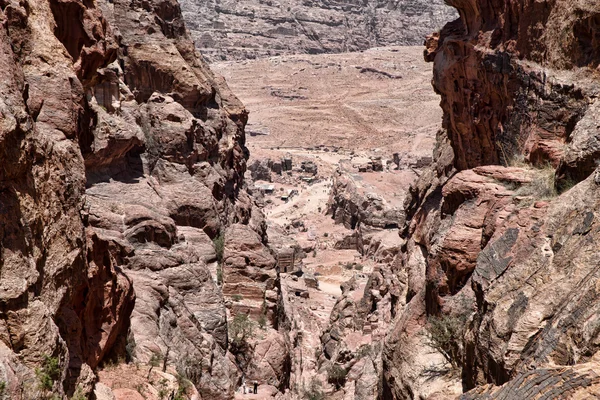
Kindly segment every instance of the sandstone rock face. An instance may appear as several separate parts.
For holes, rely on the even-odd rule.
[[[78,385],[90,391],[93,374],[91,370],[110,352],[118,337],[127,328],[134,298],[131,282],[118,268],[119,260],[109,252],[110,244],[86,226],[84,219],[85,167],[78,140],[87,128],[85,88],[96,78],[96,70],[114,60],[118,47],[99,9],[92,5],[86,7],[78,2],[8,1],[2,3],[0,17],[3,27],[0,37],[0,63],[5,74],[0,83],[0,157],[2,161],[0,172],[0,294],[1,301],[0,326],[2,379],[6,384],[6,395],[15,399],[40,397],[41,392],[33,372],[48,357],[57,358],[60,374],[52,389],[59,395],[72,391]],[[65,47],[65,35],[74,41]],[[65,20],[73,32],[66,33]]]
[[[337,172],[334,176],[334,180],[331,192],[327,211],[337,223],[343,224],[347,229],[356,229],[363,227],[366,229],[390,229],[395,228],[404,223],[404,216],[402,210],[391,206],[380,196],[374,193],[369,193],[359,189],[350,174],[343,172]]]
[[[421,44],[424,37],[455,17],[454,11],[440,0],[431,1],[413,0],[398,2],[383,0],[357,1],[317,0],[303,1],[295,0],[261,1],[252,0],[236,1],[231,0],[223,1],[182,0],[181,4],[186,22],[199,49],[209,60],[242,59],[287,54],[341,52],[362,50],[372,47],[391,45],[410,45]]]
[[[406,286],[389,268],[383,268],[374,272],[365,287],[358,287],[354,278],[342,286],[343,295],[336,303],[332,311],[328,328],[324,332],[321,337],[322,354],[319,358],[319,370],[324,374],[335,365],[347,371],[343,392],[355,399],[370,399],[377,398],[380,388],[380,377],[383,372],[382,358],[383,340],[387,329],[402,301],[404,295],[402,291]]]
[[[275,269],[276,261],[268,248],[264,245],[260,236],[247,225],[235,224],[226,229],[224,240],[223,275],[222,293],[229,298],[234,298],[235,302],[231,308],[234,313],[244,312],[257,318],[264,312],[269,320],[274,321],[276,313],[277,301],[277,291],[276,282],[278,277]],[[268,290],[275,295],[266,296]]]
[[[139,361],[161,358],[164,365],[187,375],[203,398],[231,398],[239,372],[228,349],[226,306],[216,280],[216,255],[212,240],[234,223],[250,225],[262,246],[267,226],[244,186],[247,151],[244,146],[245,109],[229,91],[222,78],[213,75],[197,52],[185,29],[179,6],[175,0],[135,1],[44,0],[40,1],[1,1],[0,65],[6,73],[0,84],[0,220],[0,376],[11,399],[34,399],[46,394],[33,373],[48,358],[57,358],[60,372],[54,378],[52,393],[70,396],[78,388],[90,394],[95,380],[94,369],[103,361],[125,355],[125,349]]]
[[[457,8],[461,17],[427,40],[425,58],[434,61],[434,88],[441,94],[444,117],[433,164],[412,187],[404,208],[407,222],[400,234],[404,241],[393,268],[398,276],[406,278],[406,305],[398,309],[383,350],[383,395],[392,398],[453,395],[421,383],[427,366],[413,356],[424,353],[430,343],[419,344],[419,335],[427,334],[432,318],[462,317],[466,322],[457,332],[455,364],[461,369],[461,389],[475,389],[462,398],[587,398],[597,391],[595,356],[599,349],[595,325],[598,296],[595,286],[598,263],[594,246],[598,233],[599,185],[597,142],[599,135],[596,108],[598,55],[594,44],[600,7],[593,2],[526,2],[458,1],[448,2]]]
[[[267,384],[279,389],[282,393],[287,388],[289,381],[290,363],[288,346],[283,335],[274,330],[268,330],[263,339],[256,343],[247,371],[247,380],[251,382],[256,380],[263,384]]]
[[[581,2],[576,5],[557,0],[548,6],[535,1],[511,1],[499,6],[490,1],[456,1],[449,2],[459,10],[462,18],[445,26],[440,35],[438,48],[431,53],[433,42],[429,47],[427,58],[434,59],[434,88],[441,94],[444,113],[444,124],[455,152],[457,168],[464,169],[486,164],[510,164],[512,159],[522,157],[534,164],[549,162],[556,166],[565,152],[565,143],[572,143],[579,135],[574,130],[584,115],[594,118],[588,111],[590,104],[587,99],[594,97],[598,89],[597,81],[590,75],[575,68],[587,66],[595,69],[600,62],[587,34],[580,29],[595,31],[594,25],[587,26],[597,15],[597,6],[589,2]],[[578,174],[588,174],[594,169],[592,164]],[[580,156],[590,160],[595,149],[588,148],[592,153]],[[516,18],[504,19],[500,16],[511,14]],[[548,69],[542,69],[539,64],[545,65]],[[467,98],[470,106],[465,106]]]
[[[513,398],[530,398],[534,399],[543,398],[561,399],[565,398],[576,399],[584,399],[597,394],[600,389],[600,378],[598,374],[598,362],[589,362],[572,367],[564,368],[544,368],[518,374],[516,378],[501,387],[487,386],[476,389],[460,397],[461,400]]]

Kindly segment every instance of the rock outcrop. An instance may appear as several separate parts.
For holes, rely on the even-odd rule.
[[[599,135],[596,106],[599,84],[597,68],[600,62],[595,39],[599,31],[600,6],[593,2],[469,1],[450,0],[461,16],[426,41],[425,59],[434,62],[434,87],[441,96],[444,116],[432,167],[412,186],[405,210],[407,223],[400,234],[405,241],[394,267],[398,276],[406,276],[406,306],[399,310],[383,350],[384,396],[394,398],[453,395],[422,385],[418,377],[426,373],[426,366],[412,361],[415,354],[431,351],[432,340],[416,346],[419,336],[427,335],[433,321],[443,321],[456,337],[445,354],[447,361],[462,371],[460,382],[463,390],[476,389],[463,398],[566,398],[585,398],[595,391],[597,372],[592,358],[599,351],[595,317],[599,300],[594,281],[599,265],[593,243],[598,240],[599,181],[597,144]],[[504,387],[482,387],[488,383]],[[461,326],[451,321],[466,321]]]
[[[159,360],[164,369],[180,373],[193,382],[202,398],[231,398],[240,372],[228,350],[226,305],[217,282],[217,258],[213,241],[235,223],[250,228],[260,243],[266,238],[266,224],[244,186],[247,152],[244,145],[245,110],[220,77],[214,75],[194,48],[185,28],[179,5],[173,0],[132,1],[76,0],[11,1],[1,1],[0,64],[6,76],[0,81],[0,333],[0,376],[5,394],[12,399],[37,399],[47,395],[70,396],[77,391],[89,394],[96,380],[95,370],[101,363],[126,356],[147,364]],[[49,376],[45,383],[35,369]]]
[[[393,229],[404,223],[404,217],[401,209],[391,206],[378,194],[366,191],[363,187],[359,187],[350,173],[343,171],[336,171],[334,178],[329,200],[327,213],[331,214],[336,223],[342,224],[349,229],[357,229],[362,227],[367,230],[372,229]]]
[[[50,389],[60,395],[73,392],[77,386],[89,392],[94,379],[93,369],[112,351],[120,336],[127,330],[134,299],[132,281],[120,270],[121,254],[111,252],[112,243],[93,230],[85,221],[85,197],[86,172],[79,140],[89,125],[85,93],[97,76],[95,71],[113,61],[117,52],[116,42],[99,9],[76,2],[24,1],[6,1],[1,3],[0,63],[5,74],[0,82],[0,235],[0,349],[0,376],[6,395],[14,399],[38,398]],[[34,370],[53,363],[52,382],[40,388]]]
[[[456,16],[454,11],[440,0],[430,1],[419,0],[397,1],[380,0],[362,1],[312,0],[308,1],[290,0],[268,1],[247,0],[241,1],[215,1],[181,0],[184,17],[197,46],[209,60],[242,59],[287,54],[309,53],[309,54],[356,51],[374,47],[392,45],[412,45],[421,44],[425,36]]]

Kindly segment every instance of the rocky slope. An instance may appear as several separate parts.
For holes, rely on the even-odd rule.
[[[5,75],[0,82],[0,213],[0,379],[3,396],[13,399],[31,399],[89,393],[95,388],[97,366],[125,357],[142,363],[162,365],[162,372],[185,376],[193,383],[200,398],[232,398],[240,371],[232,354],[228,352],[227,312],[216,274],[217,257],[212,241],[235,223],[253,232],[260,248],[265,237],[264,221],[244,187],[247,152],[244,145],[245,110],[220,77],[214,75],[199,56],[185,29],[179,6],[175,0],[132,1],[76,0],[15,1],[1,1],[0,62]],[[96,397],[116,395],[96,386]]]
[[[594,356],[598,349],[596,274],[600,266],[597,255],[599,194],[597,97],[600,82],[597,68],[600,62],[597,43],[600,6],[590,1],[520,1],[450,0],[462,16],[427,41],[426,58],[434,62],[434,88],[441,94],[444,116],[433,167],[413,186],[405,208],[407,223],[402,234],[405,243],[394,265],[398,275],[407,276],[406,305],[399,311],[387,337],[383,357],[384,384],[381,391],[385,398],[407,398],[450,395],[424,384],[418,377],[425,376],[434,364],[423,363],[418,354],[433,353],[432,340],[422,340],[435,322],[441,320],[457,339],[446,342],[445,359],[462,372],[460,380],[464,391],[480,387],[464,398],[585,398],[596,392]],[[481,389],[485,384],[506,385],[501,388]]]
[[[255,0],[235,1],[231,0],[219,1],[182,0],[181,4],[186,21],[196,44],[205,56],[212,61],[228,59],[243,59],[285,54],[342,52],[362,50],[372,47],[394,45],[420,45],[424,37],[455,17],[454,11],[441,0],[428,1],[420,0],[374,0],[368,1],[346,0],[312,0],[308,1],[290,0],[269,1]]]

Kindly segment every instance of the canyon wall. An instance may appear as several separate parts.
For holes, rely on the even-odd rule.
[[[0,82],[0,375],[3,393],[13,399],[39,399],[52,394],[70,396],[76,391],[90,394],[96,381],[97,366],[123,357],[147,364],[159,359],[164,367],[185,374],[194,384],[202,398],[231,398],[240,371],[228,349],[226,305],[217,281],[217,258],[212,240],[225,234],[226,227],[236,224],[248,226],[261,242],[266,237],[264,220],[243,185],[247,154],[244,132],[247,114],[243,106],[230,92],[223,80],[212,73],[196,50],[187,32],[176,0],[129,1],[45,0],[0,0],[0,64],[5,75]]]
[[[180,0],[184,16],[196,45],[209,60],[242,59],[286,54],[343,52],[363,50],[372,47],[395,45],[420,45],[425,36],[456,16],[454,11],[441,0],[424,1],[420,0],[372,0],[368,1],[346,0],[312,0],[308,1],[290,0],[269,1],[255,0],[235,1],[231,0],[221,1]]]
[[[524,1],[454,0],[447,2],[458,9],[460,18],[428,38],[425,58],[434,63],[433,87],[440,94],[444,115],[433,165],[412,187],[405,208],[407,222],[401,234],[405,243],[393,266],[398,276],[405,277],[406,306],[397,311],[383,350],[383,383],[380,394],[384,398],[415,398],[419,396],[458,396],[461,392],[477,388],[463,398],[529,398],[545,395],[555,398],[590,395],[596,389],[594,356],[598,350],[597,309],[600,299],[595,284],[600,265],[597,255],[600,197],[598,94],[600,87],[598,40],[600,33],[600,5],[591,1]],[[454,392],[434,387],[423,379],[436,365],[422,356],[431,352],[446,356],[442,361],[461,372],[460,385]],[[454,336],[442,352],[432,349],[431,326],[440,320]],[[438,378],[452,380],[452,373],[437,366]]]

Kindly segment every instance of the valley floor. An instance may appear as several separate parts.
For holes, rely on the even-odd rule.
[[[295,386],[306,387],[318,371],[317,350],[321,348],[321,335],[329,327],[332,311],[342,295],[341,285],[351,280],[357,285],[351,295],[359,302],[370,275],[377,268],[388,269],[400,240],[398,233],[405,194],[411,183],[419,176],[421,169],[429,164],[441,118],[437,95],[431,90],[431,66],[423,62],[422,47],[392,47],[354,53],[330,55],[302,55],[213,64],[213,68],[225,77],[229,85],[246,106],[250,114],[247,130],[247,146],[250,150],[248,181],[254,181],[257,192],[266,191],[261,201],[269,226],[269,241],[275,249],[282,242],[295,242],[306,256],[300,262],[304,273],[317,278],[318,288],[307,287],[302,280],[290,274],[282,274],[281,282],[293,310],[293,323],[302,334],[302,342],[294,358],[299,361]],[[376,332],[345,338],[351,347],[370,345]],[[278,165],[285,158],[292,159],[292,170],[279,172]],[[235,398],[265,398],[256,396],[238,393]],[[297,297],[298,290],[307,291],[308,297]]]

